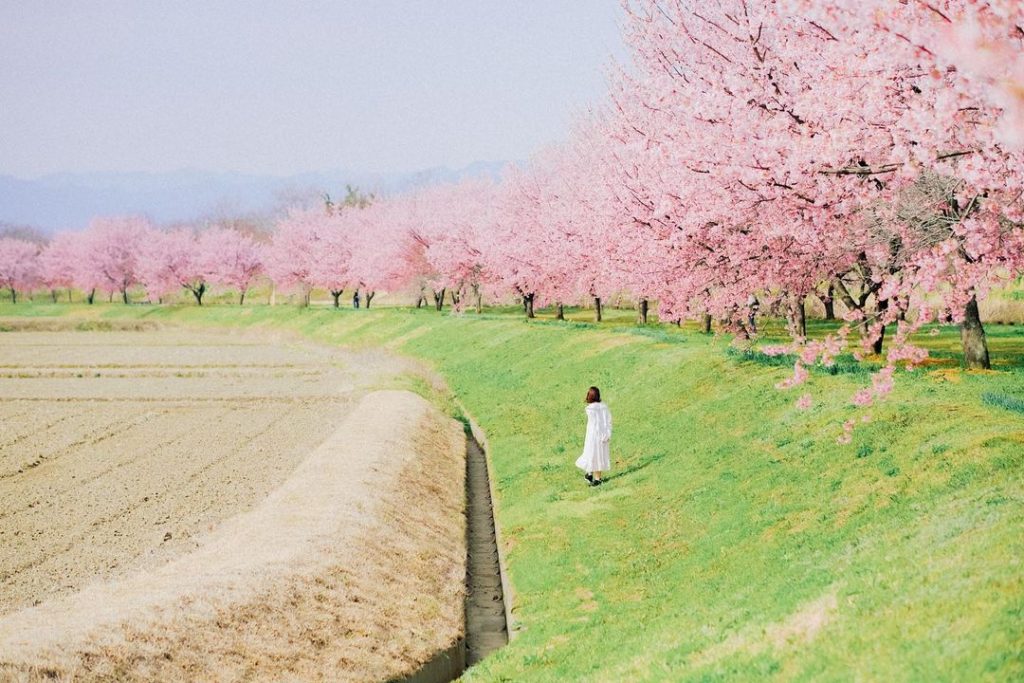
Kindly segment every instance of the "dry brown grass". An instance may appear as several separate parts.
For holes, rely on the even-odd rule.
[[[732,635],[724,641],[707,648],[694,654],[691,661],[694,666],[700,667],[740,652],[756,655],[771,649],[778,650],[793,646],[800,646],[811,641],[836,617],[838,609],[836,586],[814,600],[804,604],[797,610],[782,620],[764,625],[761,629],[750,627]]]
[[[157,322],[140,320],[81,320],[54,317],[40,318],[9,318],[0,318],[0,331],[9,332],[31,331],[36,332],[91,331],[153,331],[162,328]]]
[[[979,305],[982,321],[1010,325],[1024,325],[1024,301],[1000,296],[994,296],[981,301]]]

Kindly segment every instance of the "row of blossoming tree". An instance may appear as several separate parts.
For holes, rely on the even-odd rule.
[[[1015,0],[870,0],[774,1],[626,0],[624,26],[632,62],[612,69],[609,96],[578,122],[568,142],[543,151],[526,164],[509,168],[501,182],[470,180],[389,198],[296,209],[279,221],[271,240],[263,245],[231,229],[159,231],[140,219],[97,219],[85,232],[59,234],[44,248],[10,239],[0,241],[0,284],[12,291],[40,286],[117,293],[127,302],[129,288],[140,283],[154,301],[185,286],[199,303],[210,284],[244,292],[261,274],[306,298],[315,287],[329,290],[336,306],[345,289],[361,291],[368,306],[378,290],[411,289],[422,303],[479,306],[483,290],[498,298],[518,297],[530,317],[535,307],[590,300],[600,318],[602,301],[626,291],[637,299],[642,321],[653,301],[662,320],[695,319],[709,329],[713,318],[742,337],[753,334],[753,308],[777,310],[788,319],[793,343],[767,351],[797,354],[793,385],[801,382],[808,364],[831,362],[856,336],[860,353],[885,353],[886,365],[856,401],[863,404],[888,391],[897,363],[919,363],[925,355],[908,337],[927,322],[959,323],[968,366],[988,367],[988,351],[977,301],[1024,271],[1024,7]],[[824,339],[807,340],[804,307],[810,297],[818,297],[828,317],[839,310],[846,323]]]

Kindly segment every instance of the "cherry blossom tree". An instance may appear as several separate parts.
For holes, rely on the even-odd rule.
[[[886,325],[902,323],[894,341],[896,355],[903,353],[908,333],[907,308],[922,289],[938,295],[946,312],[968,330],[978,330],[976,297],[993,277],[1019,271],[1019,159],[1000,145],[995,133],[998,113],[952,81],[948,73],[925,68],[913,43],[870,22],[854,21],[862,5],[832,3],[832,14],[810,11],[808,5],[723,2],[713,6],[686,0],[645,0],[629,3],[629,32],[638,74],[621,74],[611,96],[618,118],[609,135],[621,143],[614,157],[632,201],[633,222],[655,239],[665,236],[681,273],[661,302],[693,314],[695,308],[710,310],[742,330],[745,300],[752,294],[786,303],[798,323],[804,297],[825,282],[841,292],[855,279],[858,297],[844,297],[867,342],[877,350]],[[941,246],[916,239],[893,211],[900,193],[927,172],[962,179],[951,205],[961,236]],[[918,3],[902,3],[894,12],[929,11]],[[933,311],[922,311],[913,324],[935,317]],[[802,325],[794,325],[794,338],[802,340]],[[936,263],[936,249],[943,254],[942,269]]]
[[[317,231],[318,245],[310,276],[315,284],[326,288],[332,296],[334,308],[340,307],[340,298],[351,279],[350,270],[351,256],[349,222],[344,220],[341,214],[359,210],[343,204],[341,208],[333,210],[321,218]]]
[[[208,289],[208,285],[216,275],[216,260],[220,255],[209,248],[205,235],[196,235],[189,227],[165,232],[153,232],[140,247],[138,263],[139,280],[145,285],[150,298],[160,300],[183,287],[192,294],[199,306],[203,305],[203,297]]]
[[[743,2],[726,2],[707,8],[692,1],[630,3],[628,37],[634,52],[635,73],[620,72],[613,84],[606,136],[615,143],[606,150],[606,165],[619,173],[617,193],[626,203],[627,215],[617,223],[632,236],[632,250],[649,264],[645,278],[636,284],[655,291],[665,318],[696,317],[711,313],[743,332],[751,293],[799,303],[838,259],[823,248],[820,225],[834,213],[824,181],[811,171],[818,124],[803,111],[810,96],[800,73],[793,66],[793,50],[782,26],[774,25],[767,7],[748,7]]]
[[[119,292],[125,304],[129,303],[128,289],[138,283],[138,256],[141,245],[153,234],[153,228],[149,221],[140,217],[94,218],[82,235],[82,270],[79,274],[79,280],[84,284],[82,289],[91,288],[93,283],[110,293]]]
[[[434,291],[435,305],[440,310],[445,290],[449,293],[454,308],[461,311],[466,295],[473,295],[478,313],[481,307],[482,287],[486,276],[483,255],[483,242],[491,237],[494,204],[497,196],[495,184],[488,180],[467,179],[459,183],[435,186],[417,193],[410,231],[423,254],[412,255],[417,265],[410,270],[420,277],[424,288],[429,284]]]
[[[78,274],[81,268],[82,253],[81,242],[81,233],[68,231],[55,234],[39,255],[40,278],[42,283],[51,290],[53,301],[57,301],[57,290],[66,288],[69,303],[72,299],[72,290],[78,283]]]
[[[363,289],[365,303],[369,308],[376,291],[395,291],[411,286],[419,289],[432,288],[436,304],[439,298],[443,304],[443,293],[435,289],[437,280],[426,257],[427,244],[418,210],[419,198],[414,195],[379,201],[368,207],[349,212],[348,216],[355,222],[352,232],[352,274],[359,287]]]
[[[218,284],[236,290],[239,294],[239,305],[244,304],[246,294],[253,283],[263,272],[263,258],[260,246],[250,237],[233,228],[220,227],[204,232],[200,237],[200,250],[209,255],[211,279]]]
[[[850,70],[863,72],[862,81],[882,73],[902,75],[902,97],[883,100],[895,113],[885,131],[892,141],[879,147],[877,156],[830,172],[896,187],[932,187],[932,192],[915,192],[910,204],[919,204],[908,220],[906,196],[899,207],[892,205],[891,230],[905,266],[900,273],[887,273],[880,289],[895,303],[883,318],[902,318],[916,291],[921,320],[946,319],[961,323],[966,365],[980,368],[989,366],[987,346],[977,303],[993,285],[1024,270],[1024,241],[1022,234],[1024,179],[1021,174],[1024,104],[1024,10],[1019,3],[949,0],[937,2],[795,3],[796,7],[832,37],[833,53]],[[925,221],[923,211],[934,218]]]
[[[266,272],[276,285],[288,289],[298,288],[305,306],[309,304],[310,291],[314,285],[317,254],[320,240],[319,233],[326,214],[324,208],[314,209],[293,209],[277,225],[271,242],[266,249],[264,257]]]
[[[559,261],[550,250],[554,245],[555,233],[549,220],[544,184],[547,179],[547,168],[542,161],[536,160],[527,168],[511,168],[507,171],[496,206],[496,214],[492,238],[484,246],[484,253],[493,289],[498,296],[515,296],[522,301],[525,315],[531,319],[535,314],[535,307],[564,302],[566,269],[551,267]]]
[[[17,303],[19,291],[29,291],[40,283],[39,250],[39,245],[29,241],[15,238],[0,238],[0,286],[6,289],[11,293],[12,303]]]

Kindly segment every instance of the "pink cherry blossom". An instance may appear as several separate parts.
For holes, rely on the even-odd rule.
[[[72,288],[80,284],[78,275],[81,269],[82,233],[68,231],[57,233],[43,249],[39,257],[40,279],[45,286],[50,289],[56,302],[57,289],[66,289],[70,302]]]
[[[81,288],[89,292],[98,287],[110,293],[120,293],[125,305],[129,302],[128,289],[139,283],[138,262],[141,246],[153,232],[153,227],[149,221],[140,217],[94,218],[82,235],[81,253],[82,265],[78,278]]]
[[[218,284],[236,290],[239,295],[239,304],[243,304],[247,292],[254,282],[264,271],[262,248],[252,238],[232,228],[220,227],[204,232],[200,237],[200,248],[210,259],[210,278]]]
[[[20,239],[12,238],[0,238],[0,287],[7,289],[11,295],[13,303],[17,303],[19,291],[25,293],[40,283],[39,246],[35,243]]]

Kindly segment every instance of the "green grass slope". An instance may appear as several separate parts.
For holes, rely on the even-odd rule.
[[[489,435],[518,630],[512,644],[466,674],[466,680],[588,681],[849,680],[1024,680],[1024,431],[1024,369],[1017,364],[987,374],[954,370],[900,372],[895,390],[856,431],[853,445],[837,445],[841,421],[860,414],[848,402],[866,374],[813,375],[814,408],[806,412],[794,408],[795,394],[774,388],[788,369],[726,352],[727,341],[669,327],[644,329],[519,320],[510,314],[458,317],[412,310],[342,311],[258,307],[246,308],[0,306],[0,316],[29,314],[166,319],[188,324],[265,325],[292,329],[329,343],[383,347],[424,360],[436,369]],[[589,490],[572,464],[581,447],[585,421],[582,399],[588,385],[599,384],[614,415],[613,472],[606,486]],[[1024,331],[1010,327],[991,330],[1009,352],[1024,350]]]

